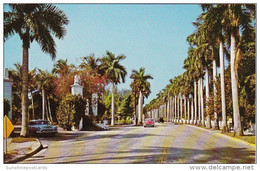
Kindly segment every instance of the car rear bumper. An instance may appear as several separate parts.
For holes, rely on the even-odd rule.
[[[144,127],[149,127],[147,126],[154,127],[154,124],[144,124]]]

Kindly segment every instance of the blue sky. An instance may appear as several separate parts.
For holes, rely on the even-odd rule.
[[[197,4],[58,4],[57,6],[65,12],[71,22],[67,27],[67,34],[63,40],[56,40],[57,56],[53,62],[49,55],[43,53],[37,43],[33,43],[29,51],[29,69],[37,68],[51,70],[55,62],[60,59],[68,59],[68,62],[77,65],[80,63],[80,57],[86,56],[92,53],[97,57],[102,57],[105,53],[107,49],[117,55],[122,54],[128,56],[122,63],[127,69],[128,73],[125,84],[119,84],[119,88],[130,89],[130,81],[129,77],[133,69],[138,69],[141,67],[145,67],[147,73],[151,74],[155,78],[151,81],[151,95],[145,101],[146,104],[156,96],[156,94],[168,84],[170,79],[182,73],[183,62],[187,55],[188,44],[186,41],[186,37],[193,32],[195,28],[192,24],[201,12],[201,7]],[[13,63],[21,63],[22,57],[22,43],[17,35],[8,39],[4,44],[4,67],[13,68]]]

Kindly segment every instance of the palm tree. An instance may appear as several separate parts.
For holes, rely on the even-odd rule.
[[[68,62],[66,58],[66,60],[60,59],[54,64],[54,66],[52,72],[53,74],[57,74],[59,76],[66,75],[70,74],[75,67],[73,64],[68,65]]]
[[[200,81],[200,97],[201,101],[200,99],[201,105],[201,118],[202,126],[205,127],[204,111],[204,100],[203,96],[204,98],[203,93],[203,79],[201,76]]]
[[[100,60],[99,58],[95,58],[94,54],[91,54],[91,55],[84,57],[82,57],[82,62],[79,66],[81,69],[85,69],[90,71],[91,74],[96,75],[98,74],[103,75],[104,73],[105,72],[101,70],[101,68],[100,63],[99,65]]]
[[[52,38],[52,34],[59,39],[63,38],[66,32],[65,27],[69,22],[66,16],[63,11],[59,9],[55,6],[51,4],[9,4],[12,11],[4,12],[4,39],[5,41],[10,37],[16,33],[17,33],[22,41],[23,52],[22,73],[22,127],[20,135],[25,137],[29,135],[28,128],[28,67],[29,51],[30,45],[35,39],[40,45],[42,51],[47,53],[51,55],[53,60],[56,56],[56,52],[54,39]]]
[[[31,103],[32,113],[32,119],[35,119],[35,115],[34,104],[33,94],[36,89],[36,85],[35,80],[36,82],[35,78],[36,74],[35,71],[36,73],[36,69],[32,69],[34,70],[29,71],[28,76],[28,81],[30,82],[28,82],[30,94],[31,94],[31,101],[32,105]]]
[[[38,90],[41,90],[42,94],[42,119],[46,119],[50,121],[51,123],[52,121],[52,117],[51,113],[50,106],[49,98],[50,94],[53,94],[53,76],[52,74],[37,68],[38,72],[36,75],[36,81],[38,86]],[[49,110],[46,110],[48,106]],[[45,117],[46,115],[46,118]]]
[[[211,44],[215,44],[216,41],[219,45],[219,54],[220,68],[221,88],[221,96],[222,116],[222,130],[223,132],[227,132],[226,110],[225,90],[224,75],[224,68],[225,70],[224,61],[224,57],[223,42],[224,40],[222,31],[223,29],[223,23],[224,15],[223,10],[224,10],[223,6],[219,6],[215,7],[212,5],[203,4],[205,5],[202,5],[202,10],[206,12],[201,15],[203,19],[208,33],[207,37],[209,41],[211,41]],[[216,79],[216,65],[214,59],[213,60],[213,75],[214,83],[213,81],[214,89],[214,93],[216,89],[215,85]],[[215,105],[216,96],[216,92],[214,95],[215,99],[214,98],[214,103]],[[217,115],[215,111],[215,120],[217,116]],[[214,42],[212,42],[213,39]]]
[[[111,117],[111,125],[114,125],[114,120],[115,106],[114,94],[115,86],[122,81],[124,84],[125,80],[125,77],[127,74],[125,67],[120,64],[120,61],[126,58],[126,56],[122,55],[120,55],[116,57],[115,56],[112,52],[106,51],[106,56],[102,58],[101,59],[101,64],[102,62],[101,69],[105,71],[105,73],[112,84],[112,99],[111,112],[112,110]]]
[[[198,55],[197,56],[196,48],[192,47],[193,44],[197,42],[193,41],[196,39],[195,36],[196,35],[190,35],[187,39],[191,46],[188,51],[188,57],[185,59],[183,68],[185,68],[193,81],[194,87],[194,94],[193,98],[194,102],[194,124],[197,124],[197,108],[199,104],[197,102],[197,94],[198,92],[197,83],[199,79],[202,75],[203,69],[202,64]]]
[[[185,112],[187,109],[187,105],[188,107],[188,111],[184,113],[187,113],[188,117],[185,114],[186,118],[185,120],[188,119],[188,124],[190,121],[189,122],[190,118],[189,102],[189,96],[193,90],[192,89],[193,80],[192,79],[190,76],[188,71],[185,71],[183,74],[183,80],[184,84],[183,85],[183,89],[182,91],[185,98],[184,100],[186,101],[184,101],[185,105]],[[187,103],[188,101],[188,105]]]
[[[230,39],[230,50],[231,74],[232,96],[233,107],[234,127],[234,135],[243,135],[243,130],[242,130],[240,114],[239,105],[238,83],[238,73],[237,73],[239,62],[242,58],[242,54],[239,43],[238,44],[240,37],[240,32],[243,32],[247,30],[249,26],[249,24],[252,19],[251,15],[252,9],[251,7],[247,5],[237,4],[230,4],[228,5],[221,5],[219,6],[223,8],[223,12],[225,17],[223,22],[224,24],[224,29],[226,34]]]
[[[141,67],[138,71],[136,70],[132,70],[132,73],[130,77],[134,81],[131,84],[135,87],[137,92],[139,92],[138,109],[138,123],[142,123],[142,114],[143,96],[148,97],[151,91],[150,90],[150,83],[146,80],[151,79],[153,79],[154,78],[150,75],[145,75],[145,68]]]

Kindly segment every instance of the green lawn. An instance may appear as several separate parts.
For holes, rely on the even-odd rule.
[[[223,134],[231,137],[240,139],[252,144],[255,144],[256,140],[254,139],[257,137],[250,135],[238,136],[234,136],[234,133],[230,132],[226,133],[221,133]],[[206,128],[202,126],[198,125],[195,126],[200,127],[205,129],[212,130],[214,129],[211,128]]]

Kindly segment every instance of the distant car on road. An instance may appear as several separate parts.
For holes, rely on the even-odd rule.
[[[160,117],[158,122],[160,123],[164,123],[164,121],[163,117]]]
[[[154,127],[154,120],[152,118],[149,118],[145,119],[144,123],[144,127],[150,126]]]
[[[46,120],[31,120],[29,123],[28,128],[29,126],[29,131],[30,135],[43,134],[50,134],[54,136],[55,136],[56,133],[58,133],[57,128],[56,126],[50,125],[50,123]]]

